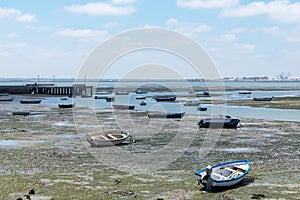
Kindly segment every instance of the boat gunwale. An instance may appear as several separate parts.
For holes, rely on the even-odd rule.
[[[249,171],[251,167],[250,166],[250,162],[247,160],[234,160],[236,161],[232,161],[220,163],[217,164],[212,166],[212,170],[213,169],[217,167],[231,164],[236,163],[243,163],[244,161],[245,165],[246,163],[248,167],[241,175],[234,177],[223,180],[217,180],[213,179],[214,182],[218,183],[222,183],[234,181],[239,179],[243,177],[247,174],[248,174]],[[201,174],[202,172],[206,171],[206,168],[202,168],[202,169],[196,172],[195,171],[195,175],[202,177]]]

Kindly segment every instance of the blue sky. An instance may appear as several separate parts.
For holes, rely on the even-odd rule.
[[[71,1],[67,0],[56,1],[50,0],[36,1],[30,0],[26,1],[10,0],[0,2],[0,77],[53,77],[75,77],[84,61],[90,53],[105,40],[121,32],[132,29],[147,27],[158,27],[177,31],[190,37],[202,46],[216,65],[222,77],[261,76],[275,77],[282,72],[289,73],[293,76],[300,76],[300,2],[289,0],[252,1],[248,0],[132,0],[113,0],[103,1],[83,0]],[[188,75],[193,78],[193,74]]]

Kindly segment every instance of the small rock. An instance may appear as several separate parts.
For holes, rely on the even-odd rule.
[[[121,183],[121,180],[117,180],[119,179],[115,180],[116,185],[117,184]]]
[[[252,194],[251,200],[252,199],[258,199],[265,198],[265,195],[263,194]]]
[[[35,189],[33,188],[27,193],[30,194],[35,194]]]
[[[130,196],[134,194],[135,193],[131,191],[127,192],[122,190],[113,190],[115,191],[106,192],[109,194],[117,194],[123,196]]]

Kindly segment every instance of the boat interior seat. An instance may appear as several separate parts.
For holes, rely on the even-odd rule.
[[[213,178],[221,180],[228,178],[220,174],[214,172],[213,171],[211,175],[212,177]]]
[[[109,140],[109,138],[108,138],[104,135],[100,135],[101,138],[105,140]]]
[[[110,134],[105,135],[109,138],[114,139],[119,139],[117,138],[111,134]]]

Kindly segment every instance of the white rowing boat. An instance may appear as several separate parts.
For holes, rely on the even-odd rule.
[[[200,170],[195,173],[198,177],[198,183],[204,184],[205,186],[209,177],[207,173],[208,169],[211,169],[211,172],[210,177],[212,180],[211,186],[225,187],[234,185],[240,182],[249,171],[250,169],[250,164],[248,160],[238,160],[236,161],[226,162],[214,165],[215,166],[209,166]]]
[[[106,146],[117,145],[122,143],[130,136],[129,132],[122,131],[117,129],[113,129],[111,130],[104,130],[93,132],[87,133],[87,140],[91,145],[92,146],[97,147]]]

